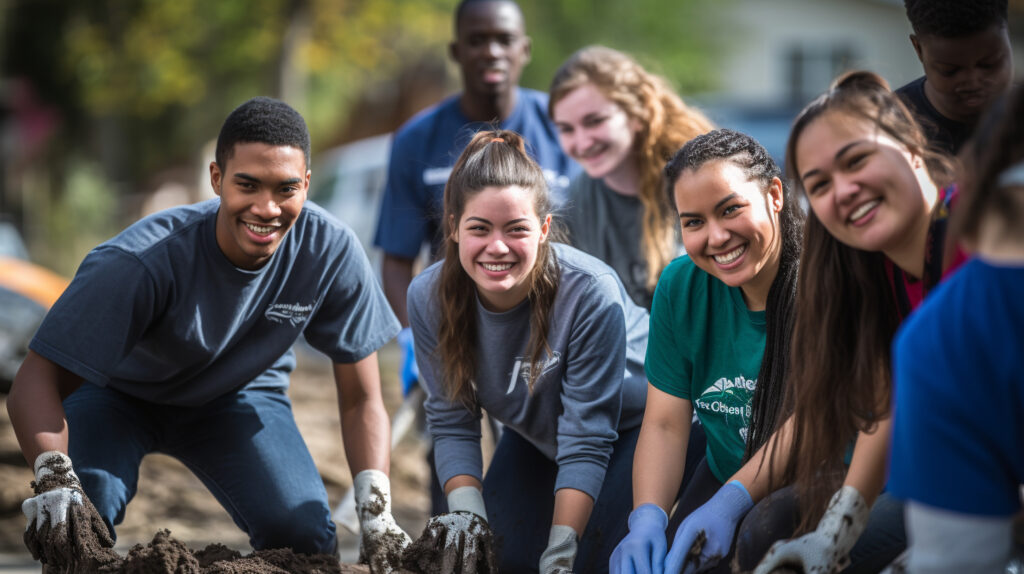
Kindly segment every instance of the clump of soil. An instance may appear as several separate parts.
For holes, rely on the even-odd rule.
[[[469,512],[454,512],[430,518],[421,536],[408,547],[403,556],[402,566],[407,570],[426,573],[439,572],[456,572],[464,574],[496,574],[498,570],[494,550],[494,536],[486,522],[478,516]]]
[[[53,562],[47,559],[46,563],[60,571],[68,571],[83,574],[315,574],[369,574],[370,570],[367,566],[342,564],[332,555],[320,554],[314,555],[296,554],[290,549],[273,549],[256,551],[247,556],[219,544],[212,544],[203,549],[194,552],[183,543],[172,537],[168,530],[161,530],[155,534],[152,541],[145,546],[138,544],[130,549],[127,556],[123,558],[112,550],[93,544],[76,544],[69,549],[70,559],[60,562]]]
[[[694,541],[688,551],[684,561],[684,570],[686,565],[692,563],[695,567],[700,565],[700,557],[707,540],[706,532],[703,529],[698,531],[697,535]]]

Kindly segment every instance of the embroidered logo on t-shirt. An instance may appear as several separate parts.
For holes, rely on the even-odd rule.
[[[523,357],[517,357],[514,366],[510,379],[510,383],[506,393],[507,396],[514,391],[517,381],[521,378],[524,384],[528,383],[530,378],[531,364],[530,359]],[[538,379],[548,372],[557,367],[560,361],[561,353],[556,351],[553,355],[543,362],[542,371],[537,378]]]
[[[279,323],[289,322],[293,327],[305,322],[308,319],[313,308],[311,304],[304,305],[296,303],[291,304],[275,303],[269,306],[265,313],[265,317],[272,322]]]

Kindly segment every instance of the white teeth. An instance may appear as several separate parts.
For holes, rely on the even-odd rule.
[[[271,232],[274,228],[271,226],[260,226],[248,223],[245,223],[246,226],[255,233],[260,234],[267,234]]]
[[[744,252],[746,247],[745,245],[742,245],[727,253],[713,256],[714,260],[718,263],[723,265],[728,264],[736,260]]]
[[[513,263],[496,264],[492,264],[482,263],[483,267],[489,271],[495,272],[500,271],[504,271],[510,269]]]
[[[868,213],[872,209],[880,203],[880,200],[876,199],[863,204],[859,207],[850,215],[849,220],[851,221],[855,221]]]

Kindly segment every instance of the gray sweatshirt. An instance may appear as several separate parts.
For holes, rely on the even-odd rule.
[[[525,438],[560,466],[554,489],[571,488],[580,490],[597,499],[618,429],[631,429],[641,423],[647,387],[643,366],[647,343],[648,313],[633,303],[615,272],[599,260],[563,244],[554,245],[561,272],[558,291],[552,311],[548,335],[550,350],[531,394],[528,390],[530,315],[529,300],[504,313],[489,312],[476,300],[477,344],[476,409],[470,410],[459,402],[448,400],[441,387],[442,367],[437,350],[440,304],[437,294],[442,262],[434,264],[414,279],[408,291],[408,308],[421,380],[427,390],[426,415],[435,446],[436,469],[442,485],[454,476],[465,474],[482,479],[481,433],[480,428],[481,409]]]

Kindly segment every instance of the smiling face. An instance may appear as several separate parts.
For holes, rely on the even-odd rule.
[[[456,38],[449,47],[451,57],[460,66],[465,92],[477,96],[486,97],[507,94],[517,86],[523,68],[530,60],[530,40],[525,34],[522,14],[516,4],[501,0],[474,3],[466,6],[457,24]]]
[[[303,150],[290,146],[277,146],[261,143],[239,143],[234,146],[233,155],[227,159],[223,168],[213,161],[210,166],[211,183],[215,192],[221,199],[216,221],[216,235],[218,246],[231,263],[242,269],[258,269],[274,254],[283,238],[299,216],[305,201],[310,180]]]
[[[1012,54],[1007,27],[1001,24],[964,37],[952,38],[923,34],[910,37],[926,74],[925,92],[929,100],[941,114],[951,119],[970,124],[999,96],[1009,88],[1013,69]]]
[[[883,132],[867,119],[852,117],[839,111],[830,111],[823,114],[805,127],[795,146],[795,163],[800,182],[805,190],[812,210],[831,235],[848,246],[867,251],[881,251],[895,261],[916,260],[913,254],[906,258],[899,255],[924,240],[930,220],[930,211],[938,196],[922,158],[914,155],[904,146]]]
[[[530,290],[530,275],[537,261],[539,245],[547,239],[551,218],[549,214],[542,222],[538,217],[534,203],[534,192],[517,186],[503,187],[488,187],[469,198],[458,222],[452,221],[454,241],[458,244],[459,257],[462,267],[476,285],[478,293],[485,307],[493,311],[505,311],[525,300]]]
[[[741,288],[750,308],[756,310],[764,309],[768,292],[777,272],[781,247],[779,214],[783,206],[783,191],[781,181],[775,178],[766,192],[758,181],[750,179],[741,167],[728,160],[713,160],[694,170],[683,170],[672,189],[680,219],[682,238],[686,252],[698,267],[730,286]]]
[[[623,171],[635,172],[636,167],[632,152],[635,137],[640,128],[639,123],[628,116],[620,106],[609,99],[592,83],[584,83],[568,93],[553,105],[553,119],[558,129],[561,147],[569,156],[577,160],[590,177],[597,179],[612,177]]]

